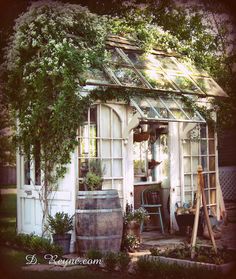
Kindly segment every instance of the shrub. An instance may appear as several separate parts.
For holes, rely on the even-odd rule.
[[[87,253],[86,255],[88,259],[101,259],[103,255],[102,254],[100,251],[94,249],[90,249]]]
[[[104,256],[103,258],[105,266],[106,267],[108,271],[112,271],[115,270],[118,260],[118,257],[116,253],[111,252],[107,252]]]
[[[120,270],[125,271],[129,270],[128,269],[129,264],[131,260],[131,258],[128,253],[123,252],[119,252],[121,253],[118,253],[117,259],[118,265],[120,269]]]
[[[68,213],[61,212],[57,212],[53,218],[50,214],[47,219],[49,231],[52,233],[57,234],[63,235],[73,229],[73,216],[69,216]]]

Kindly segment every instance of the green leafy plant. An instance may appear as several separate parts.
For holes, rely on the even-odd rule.
[[[103,255],[99,250],[91,249],[87,252],[87,255],[86,253],[87,258],[92,259],[102,259]]]
[[[112,271],[115,270],[118,260],[117,254],[113,252],[108,252],[104,255],[103,259],[105,266],[106,267],[108,271]]]
[[[124,215],[124,219],[125,223],[130,223],[128,222],[135,220],[133,221],[137,221],[140,225],[143,221],[144,222],[149,220],[149,215],[146,209],[145,209],[141,207],[139,208],[129,212],[126,212],[125,217]]]
[[[88,172],[85,177],[83,181],[84,185],[85,184],[87,188],[87,190],[91,191],[96,190],[100,190],[101,188],[103,179],[99,176],[92,172]]]
[[[117,256],[117,260],[118,266],[119,267],[121,271],[127,271],[129,266],[129,264],[131,260],[131,258],[127,252],[119,252]]]
[[[140,243],[137,237],[133,234],[125,234],[123,237],[122,242],[122,246],[125,251],[134,251],[132,250],[138,247]]]
[[[51,233],[56,234],[63,235],[73,229],[73,216],[69,216],[68,213],[61,212],[57,212],[54,217],[50,215],[49,215],[47,219],[48,223],[48,228]]]

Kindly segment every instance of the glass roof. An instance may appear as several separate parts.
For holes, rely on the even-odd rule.
[[[173,97],[171,98],[167,98],[159,97],[156,99],[143,98],[135,97],[137,98],[132,98],[131,103],[136,109],[140,114],[141,118],[145,120],[156,120],[164,122],[181,122],[202,123],[206,123],[205,119],[201,115],[198,111],[193,111],[186,108],[181,100]]]
[[[202,70],[197,70],[196,67],[185,61],[182,58],[171,56],[167,54],[156,54],[152,53],[144,54],[138,50],[123,49],[118,47],[114,47],[109,50],[111,57],[111,61],[109,65],[104,65],[104,70],[93,70],[88,75],[87,81],[89,85],[106,85],[104,86],[114,85],[126,87],[143,88],[155,90],[165,93],[189,94],[198,95],[202,97],[213,96],[227,96],[223,89],[211,78]]]

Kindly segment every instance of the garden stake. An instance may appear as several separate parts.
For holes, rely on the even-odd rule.
[[[197,233],[199,220],[200,205],[201,195],[201,183],[202,167],[200,164],[197,171],[198,173],[197,179],[198,177],[197,184],[198,189],[197,187],[196,202],[196,209],[194,223],[191,240],[191,258],[192,260],[195,256],[195,249]]]
[[[206,199],[204,191],[204,183],[202,171],[202,166],[201,169],[199,173],[200,177],[200,183],[202,195],[202,201],[204,212],[206,222],[207,226],[211,241],[212,242],[215,253],[217,254],[217,249],[213,233],[209,217],[206,204]]]

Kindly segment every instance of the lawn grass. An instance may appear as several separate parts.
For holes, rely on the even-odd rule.
[[[16,189],[16,184],[0,184],[0,189]]]

